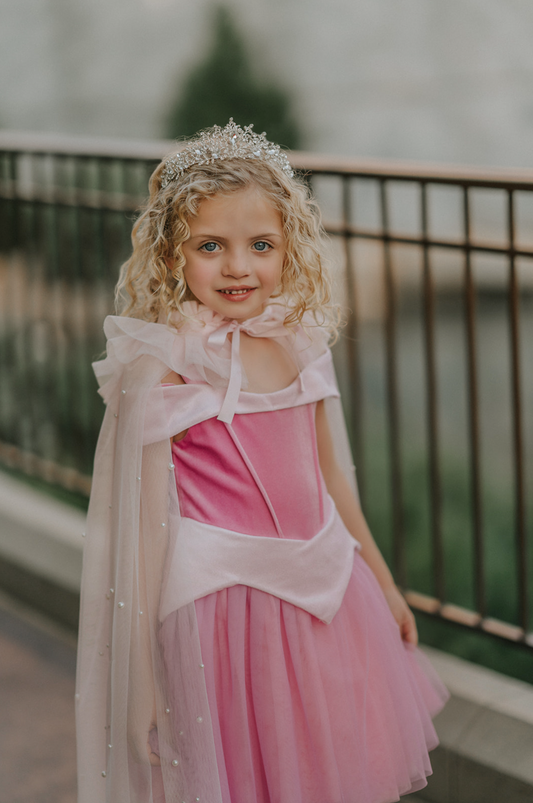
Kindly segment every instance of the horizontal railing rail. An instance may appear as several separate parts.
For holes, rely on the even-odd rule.
[[[525,491],[533,457],[533,378],[523,346],[533,331],[533,171],[438,165],[291,153],[293,167],[305,174],[320,203],[330,238],[338,298],[345,310],[346,324],[335,352],[364,509],[401,586],[414,609],[533,648],[529,587],[533,573],[530,533],[531,506]],[[133,217],[146,195],[147,179],[156,163],[176,146],[171,142],[145,142],[0,132],[0,462],[88,494],[95,441],[103,412],[89,364],[103,351],[102,320],[110,311],[119,265],[128,256]]]

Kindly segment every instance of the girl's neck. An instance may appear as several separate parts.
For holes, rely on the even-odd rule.
[[[240,341],[240,355],[247,382],[246,391],[253,393],[272,393],[286,388],[295,381],[299,373],[298,368],[286,349],[279,343],[269,337],[252,337],[243,332]]]

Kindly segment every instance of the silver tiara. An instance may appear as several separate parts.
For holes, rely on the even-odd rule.
[[[166,160],[160,187],[165,188],[171,181],[183,175],[185,171],[194,165],[203,165],[212,164],[220,160],[245,159],[256,159],[278,165],[290,178],[294,175],[287,157],[278,145],[270,142],[266,139],[265,132],[258,134],[253,131],[253,124],[242,128],[231,119],[224,128],[216,125],[211,129],[201,134],[186,147],[175,155]]]

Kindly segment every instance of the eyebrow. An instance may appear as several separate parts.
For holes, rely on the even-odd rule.
[[[227,238],[217,235],[213,233],[206,233],[202,234],[197,234],[189,238],[190,240],[205,239],[209,239],[225,241]],[[262,233],[254,236],[249,239],[251,240],[259,240],[265,238],[282,238],[283,235],[280,233],[271,232],[273,233]]]

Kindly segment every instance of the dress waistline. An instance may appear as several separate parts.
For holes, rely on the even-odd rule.
[[[355,548],[360,549],[360,544],[349,534],[336,509],[330,497],[331,511],[326,525],[309,540],[255,536],[240,533],[182,517],[160,605],[160,621],[164,620],[170,613],[197,599],[225,588],[241,584],[264,591],[305,610],[326,623],[330,623],[340,606],[351,575]]]

